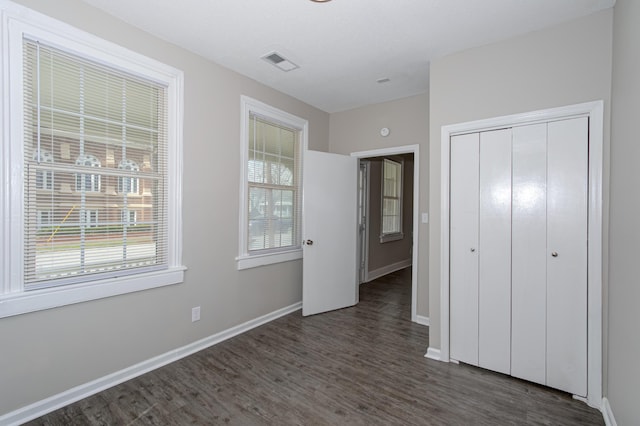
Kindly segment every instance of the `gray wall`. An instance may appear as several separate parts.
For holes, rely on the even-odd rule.
[[[428,136],[429,130],[429,95],[426,93],[397,100],[331,114],[330,119],[330,131],[329,152],[343,154],[416,144],[420,146],[419,159],[420,174],[419,211],[428,212],[429,185],[428,174],[429,154]],[[414,265],[418,270],[417,315],[429,317],[428,250],[428,226],[420,223],[419,236],[419,254],[418,265]],[[379,132],[382,127],[388,127],[392,133],[386,137],[381,137]]]
[[[402,190],[403,194],[402,223],[403,239],[381,243],[380,241],[382,214],[381,208],[382,196],[382,166],[384,157],[370,159],[369,177],[370,181],[369,198],[369,233],[368,256],[368,271],[372,272],[390,265],[407,260],[411,261],[412,253],[413,211],[413,154],[407,154],[399,156],[385,157],[397,161],[404,161]]]
[[[183,214],[184,224],[184,263],[188,268],[184,284],[166,287],[2,319],[0,323],[0,365],[0,415],[211,335],[225,329],[301,301],[301,262],[297,261],[237,272],[234,259],[238,254],[240,95],[244,94],[309,120],[310,148],[327,151],[329,135],[329,114],[307,105],[142,32],[77,0],[59,0],[48,2],[37,0],[20,0],[23,4],[82,29],[183,70],[185,74]],[[192,306],[202,306],[201,322],[191,323],[190,314]]]
[[[638,424],[640,417],[639,394],[638,385],[640,381],[640,340],[637,329],[640,298],[640,268],[638,243],[640,239],[640,225],[638,221],[640,214],[640,169],[637,164],[640,159],[640,139],[637,126],[640,115],[640,51],[638,45],[640,38],[640,3],[636,0],[617,0],[614,11],[612,108],[611,125],[611,151],[609,291],[608,366],[608,397],[618,425],[629,425]]]
[[[604,100],[605,110],[604,169],[604,188],[608,188],[608,165],[612,30],[613,10],[607,10],[544,30],[466,51],[436,60],[431,65],[430,90],[430,205],[429,295],[430,331],[430,346],[440,349],[440,223],[440,184],[440,132],[443,125],[452,124],[596,100]],[[608,191],[605,191],[605,212],[607,208]]]

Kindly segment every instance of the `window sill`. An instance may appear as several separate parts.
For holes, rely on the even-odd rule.
[[[401,240],[404,238],[404,234],[401,232],[402,233],[385,234],[380,236],[380,243],[384,243],[394,241]]]
[[[278,263],[301,259],[303,253],[301,248],[273,253],[254,255],[241,255],[236,258],[238,270],[242,270],[262,266]]]
[[[185,267],[180,266],[165,270],[97,281],[93,284],[84,283],[4,295],[0,296],[0,318],[8,317],[93,300],[154,288],[175,284],[183,282]]]

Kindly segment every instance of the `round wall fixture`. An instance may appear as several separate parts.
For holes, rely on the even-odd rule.
[[[390,133],[390,129],[385,127],[380,129],[380,135],[383,137],[387,137]]]

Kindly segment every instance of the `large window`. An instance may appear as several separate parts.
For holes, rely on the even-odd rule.
[[[395,161],[388,159],[384,159],[382,166],[382,202],[381,209],[382,215],[380,240],[383,242],[391,241],[403,238],[402,229],[402,186],[403,166],[402,162]]]
[[[3,55],[8,61],[2,72],[11,78],[3,78],[4,105],[13,115],[4,125],[2,148],[2,169],[13,170],[10,201],[0,212],[9,232],[3,233],[0,260],[8,267],[0,277],[0,298],[4,301],[0,317],[109,295],[180,282],[184,269],[180,264],[180,201],[181,133],[180,103],[182,72],[111,44],[17,5],[10,4],[5,11],[11,24]],[[72,289],[63,293],[54,292],[63,288]]]
[[[242,181],[241,219],[239,269],[300,257],[301,189],[301,152],[306,135],[306,121],[243,96],[242,168],[243,172]]]

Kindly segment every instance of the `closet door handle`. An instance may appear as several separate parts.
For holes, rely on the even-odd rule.
[[[476,251],[476,249],[475,248],[471,248],[470,250],[472,253]]]
[[[558,253],[556,252],[552,252],[552,257],[558,257]]]

